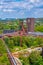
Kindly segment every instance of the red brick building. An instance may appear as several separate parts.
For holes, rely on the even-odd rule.
[[[34,23],[35,19],[33,18],[28,18],[26,19],[27,25],[27,31],[30,32],[34,32]]]

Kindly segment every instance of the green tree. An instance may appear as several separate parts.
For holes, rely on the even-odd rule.
[[[23,65],[30,65],[29,62],[29,57],[23,57],[22,55],[18,58],[21,60],[22,64]]]
[[[42,56],[40,55],[38,51],[33,52],[31,53],[29,58],[30,64],[31,65],[43,65]]]

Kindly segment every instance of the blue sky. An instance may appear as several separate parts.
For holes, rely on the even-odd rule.
[[[43,17],[43,0],[0,0],[0,18],[4,19],[7,18],[25,18],[30,17],[28,18],[32,17],[37,18]]]

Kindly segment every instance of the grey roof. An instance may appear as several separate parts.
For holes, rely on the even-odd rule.
[[[28,32],[28,34],[37,35],[43,35],[43,32]]]

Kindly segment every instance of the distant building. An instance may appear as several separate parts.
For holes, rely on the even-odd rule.
[[[27,23],[27,31],[32,32],[34,32],[34,23],[35,19],[33,18],[28,18],[26,19]]]
[[[11,33],[16,31],[13,30],[4,30],[3,32],[4,34],[7,33]]]

